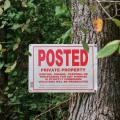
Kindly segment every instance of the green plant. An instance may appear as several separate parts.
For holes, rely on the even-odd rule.
[[[0,32],[2,37],[0,40],[0,69],[2,72],[3,76],[5,76],[4,81],[4,85],[2,85],[3,99],[0,100],[0,115],[3,116],[3,119],[18,120],[29,119],[31,120],[38,114],[57,104],[68,97],[68,94],[34,94],[28,92],[28,57],[30,54],[28,51],[29,44],[34,44],[41,43],[39,44],[60,43],[67,43],[70,36],[70,32],[66,32],[70,27],[70,13],[67,5],[65,0],[61,1],[55,0],[26,0],[22,1],[18,0],[6,0],[0,2]],[[60,120],[65,109],[66,111],[67,107],[66,104],[64,108],[59,107],[58,111],[53,110],[54,116],[55,118]],[[53,118],[50,111],[46,116],[42,116],[41,119],[46,120]],[[60,40],[62,35],[62,42],[56,42],[59,38]],[[59,15],[56,10],[60,8]],[[64,10],[61,9],[66,9]]]

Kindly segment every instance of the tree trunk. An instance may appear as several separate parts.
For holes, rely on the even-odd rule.
[[[96,93],[78,93],[75,98],[74,97],[72,101],[70,101],[70,113],[69,120],[120,120],[120,57],[116,54],[115,54],[110,57],[105,58],[98,61],[98,89]],[[85,39],[87,43],[96,43],[98,47],[99,48],[103,47],[106,43],[112,40],[119,39],[120,39],[119,30],[114,24],[111,20],[107,20],[103,18],[107,17],[105,15],[100,8],[97,3],[96,4],[94,0],[87,0],[87,3],[83,5],[79,1],[81,0],[72,0],[71,4],[72,8],[72,12],[73,30],[73,43],[81,43],[81,41]],[[95,33],[92,26],[92,20],[97,17],[101,17],[104,19],[104,26],[103,31],[100,33]],[[89,6],[93,5],[93,4],[97,6],[97,12],[92,13],[88,7]],[[81,23],[84,24],[85,28],[89,29],[88,30],[87,34],[85,35],[83,31],[80,29]],[[111,13],[112,15],[112,11],[110,11]]]

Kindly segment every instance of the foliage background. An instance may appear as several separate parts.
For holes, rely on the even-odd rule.
[[[0,2],[0,80],[1,78],[0,87],[0,120],[34,120],[35,116],[58,104],[69,97],[69,94],[65,94],[59,93],[60,94],[48,93],[40,93],[34,94],[28,92],[28,57],[30,54],[28,51],[29,44],[41,44],[66,43],[70,43],[71,31],[71,25],[69,5],[69,0],[12,0],[4,0]],[[54,110],[40,117],[41,120],[63,120],[67,118],[68,112],[68,104],[63,104],[65,105],[60,106]]]
[[[50,93],[42,93],[33,94],[28,92],[28,58],[30,54],[28,51],[29,44],[62,44],[71,43],[70,38],[72,37],[71,30],[71,19],[70,0],[0,0],[0,120],[34,120],[35,116],[44,112],[63,101],[69,98],[70,94],[66,94],[58,93],[60,94]],[[66,120],[68,113],[68,103],[65,103],[57,108],[39,117],[42,120]],[[120,40],[116,40],[109,43],[99,52],[98,57],[100,58],[108,56],[112,54],[117,51],[120,53]],[[107,12],[107,16],[120,28],[120,21],[117,17],[113,18]],[[84,24],[80,23],[80,30],[85,34],[87,33],[87,29],[85,28]],[[88,46],[85,42],[85,40],[82,41],[83,46],[87,51],[89,50]],[[89,7],[93,14],[96,10],[94,5]],[[86,4],[86,1],[80,0],[80,4]],[[101,7],[102,4],[99,1],[98,3]],[[106,13],[104,9],[102,10]]]

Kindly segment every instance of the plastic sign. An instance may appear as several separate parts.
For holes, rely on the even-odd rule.
[[[31,56],[29,56],[29,92],[95,92],[97,89],[97,59],[96,55],[97,53],[97,49],[96,45],[92,44],[89,45],[89,52],[86,52],[83,48],[81,44],[31,44],[29,47],[29,51],[31,54]]]

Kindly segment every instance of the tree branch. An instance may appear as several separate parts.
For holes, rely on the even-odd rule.
[[[102,5],[99,0],[96,0],[97,2],[106,14],[112,21],[112,17],[110,15],[105,9]]]
[[[34,118],[34,120],[38,120],[39,117],[51,111],[56,108],[69,101],[74,97],[78,94],[76,94],[72,96],[68,99],[64,101],[53,107],[42,113],[38,115]]]

